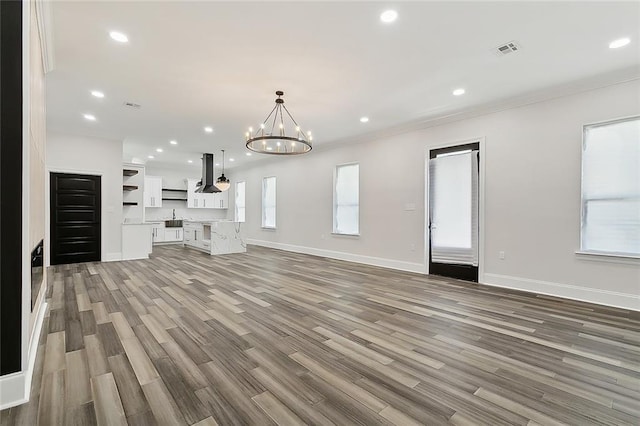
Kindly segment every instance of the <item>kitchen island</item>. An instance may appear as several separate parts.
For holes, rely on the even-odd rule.
[[[244,223],[236,222],[225,220],[217,220],[199,221],[183,220],[184,236],[184,246],[200,250],[212,255],[236,253],[241,253],[246,252],[246,242],[243,233],[243,229]]]

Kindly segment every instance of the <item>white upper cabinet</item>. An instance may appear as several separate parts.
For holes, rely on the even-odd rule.
[[[226,191],[213,194],[214,196],[214,208],[219,209],[227,209],[229,204],[229,192],[228,190]]]
[[[195,192],[198,179],[187,179],[187,208],[225,209],[228,208],[228,191],[220,193],[197,193]]]
[[[162,178],[154,176],[145,176],[144,183],[144,207],[162,207]]]
[[[198,204],[199,196],[195,191],[198,180],[196,179],[187,179],[187,208],[198,208]]]

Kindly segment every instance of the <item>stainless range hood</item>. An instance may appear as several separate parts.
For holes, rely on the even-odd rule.
[[[213,193],[222,192],[215,186],[214,169],[214,158],[213,154],[205,153],[202,158],[202,179],[198,184],[195,192],[200,193]]]

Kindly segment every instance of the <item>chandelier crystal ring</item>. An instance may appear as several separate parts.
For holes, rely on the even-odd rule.
[[[304,132],[284,105],[283,95],[284,91],[276,91],[278,97],[275,101],[276,104],[264,121],[254,133],[254,128],[249,128],[249,131],[245,134],[246,140],[246,147],[250,150],[259,153],[278,155],[294,155],[308,153],[312,148],[312,139],[311,132]]]

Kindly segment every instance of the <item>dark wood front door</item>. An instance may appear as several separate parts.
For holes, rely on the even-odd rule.
[[[50,216],[51,234],[51,265],[96,261],[101,261],[101,176],[57,173],[51,173],[50,193],[51,197],[51,212]]]

